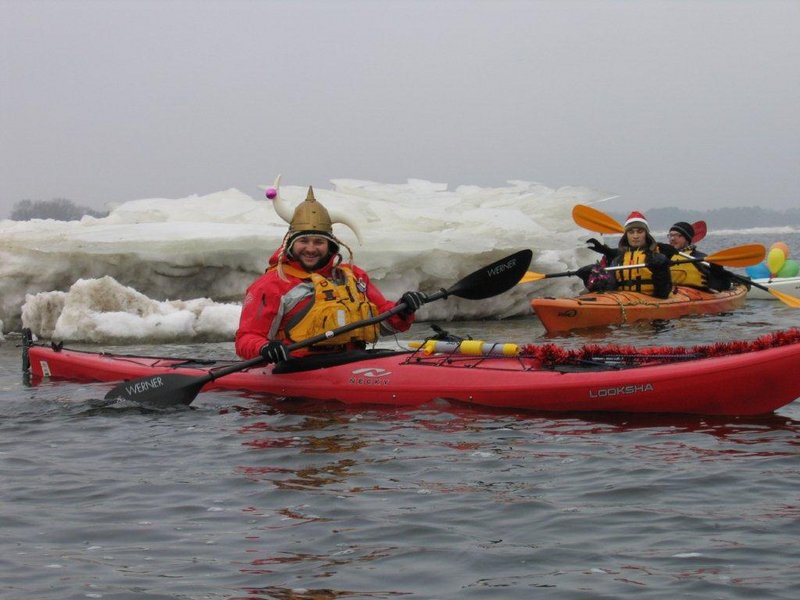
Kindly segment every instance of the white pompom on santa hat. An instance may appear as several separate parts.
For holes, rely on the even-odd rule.
[[[642,213],[637,211],[632,211],[629,215],[624,225],[625,230],[634,227],[641,227],[648,231],[649,231],[649,225],[645,217]]]

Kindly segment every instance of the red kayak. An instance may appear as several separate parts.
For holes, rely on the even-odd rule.
[[[371,350],[330,356],[290,360],[277,366],[260,366],[222,376],[204,387],[242,390],[272,399],[291,397],[339,402],[350,405],[418,406],[439,399],[475,405],[535,411],[579,412],[684,413],[715,415],[751,415],[769,413],[800,398],[800,379],[795,371],[800,363],[800,330],[794,329],[765,336],[752,342],[734,342],[684,348],[639,348],[612,346],[586,346],[578,350],[567,350],[552,344],[519,347],[516,356],[494,356],[489,350],[476,357],[460,353],[457,341],[449,352]],[[197,378],[236,362],[96,353],[45,345],[25,343],[23,364],[29,367],[34,385],[46,378],[76,381],[131,381],[132,386],[143,385],[135,379],[149,376],[148,386],[167,373]]]

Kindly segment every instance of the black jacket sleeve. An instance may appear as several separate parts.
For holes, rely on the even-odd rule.
[[[670,265],[670,259],[663,254],[658,253],[654,253],[647,259],[647,265],[651,272],[654,290],[653,295],[658,298],[667,298],[670,294],[672,290],[672,283]]]
[[[729,272],[719,265],[711,264],[709,268],[708,279],[708,287],[714,290],[721,291],[728,291],[732,286],[732,278]]]

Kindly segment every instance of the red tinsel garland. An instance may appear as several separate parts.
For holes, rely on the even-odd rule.
[[[611,357],[624,361],[657,360],[672,360],[682,358],[703,358],[738,354],[747,352],[800,343],[800,329],[794,328],[769,334],[750,341],[717,342],[713,344],[684,347],[665,346],[659,347],[639,347],[612,344],[604,345],[590,344],[571,351],[551,343],[540,345],[529,344],[521,347],[521,355],[535,358],[548,365],[568,364],[577,362],[607,359]]]

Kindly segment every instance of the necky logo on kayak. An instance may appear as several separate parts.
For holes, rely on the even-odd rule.
[[[365,368],[354,369],[351,373],[351,377],[347,383],[359,385],[385,385],[389,383],[389,377],[392,372],[381,368],[367,367]]]
[[[155,376],[151,378],[143,381],[138,382],[134,385],[126,386],[126,394],[129,396],[146,392],[152,389],[157,389],[163,387],[164,385],[163,379],[159,376]]]
[[[517,263],[517,259],[512,259],[507,262],[486,270],[489,277],[495,276],[500,274],[507,270],[511,269],[515,267]]]
[[[597,390],[589,389],[589,398],[600,398],[634,394],[654,391],[654,386],[648,382],[644,384],[633,384],[615,387],[605,388],[598,388]]]

